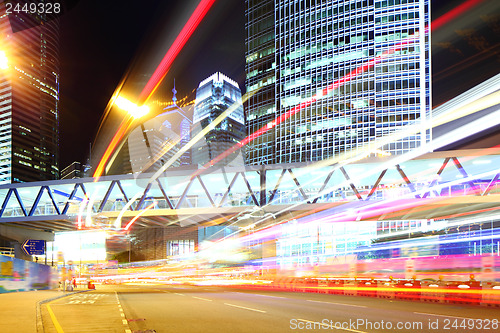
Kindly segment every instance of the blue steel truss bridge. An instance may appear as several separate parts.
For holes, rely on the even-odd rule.
[[[346,220],[395,220],[448,219],[496,213],[500,196],[500,149],[489,149],[430,153],[396,164],[388,157],[367,158],[356,163],[327,165],[307,164],[274,165],[217,170],[210,173],[193,175],[193,170],[168,171],[151,182],[151,174],[108,176],[98,179],[88,178],[7,185],[0,186],[0,223],[40,230],[62,231],[88,227],[122,228],[137,216],[133,228],[165,226],[175,224],[183,226],[212,221],[220,223],[266,220],[273,222],[313,212],[325,211],[334,216],[342,213]]]

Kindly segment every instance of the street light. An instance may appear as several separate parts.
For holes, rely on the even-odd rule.
[[[130,115],[136,119],[140,118],[147,114],[149,112],[149,108],[147,105],[143,105],[139,106],[121,96],[118,96],[115,101],[115,105],[121,109],[127,111]]]
[[[145,115],[149,112],[149,108],[147,105],[143,105],[139,106],[121,96],[119,96],[115,99],[114,104],[118,107],[126,111],[130,114],[132,118],[128,117],[123,120],[120,126],[110,142],[97,166],[93,176],[97,180],[101,176],[105,169],[105,167],[112,155],[131,126],[134,119],[137,119]]]

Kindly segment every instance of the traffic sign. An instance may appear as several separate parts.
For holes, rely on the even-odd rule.
[[[29,255],[41,255],[45,254],[45,241],[43,240],[36,240],[28,239],[30,240],[26,240],[23,244],[23,248],[25,252]]]

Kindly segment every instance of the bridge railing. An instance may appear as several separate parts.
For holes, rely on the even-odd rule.
[[[128,209],[140,211],[155,201],[153,209],[205,208],[277,205],[384,200],[403,198],[420,198],[500,194],[500,155],[478,155],[474,156],[434,158],[412,160],[383,169],[382,161],[341,166],[335,165],[313,169],[306,165],[251,167],[192,176],[191,171],[166,173],[152,183],[148,183],[149,175],[127,175],[102,177],[97,183],[92,178],[6,185],[0,186],[0,219],[41,216],[65,218],[80,214],[84,215],[121,211],[133,197],[133,201]]]

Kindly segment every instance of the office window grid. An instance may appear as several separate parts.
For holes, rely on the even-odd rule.
[[[407,5],[408,1],[375,2],[371,1],[336,1],[313,6],[314,1],[299,1],[291,3],[287,1],[276,1],[276,58],[279,62],[277,69],[277,110],[279,116],[293,107],[357,68],[374,56],[386,51],[405,38],[419,30],[421,6],[425,6],[424,12],[428,14],[427,5],[424,1]],[[429,81],[429,61],[422,61],[426,54],[420,50],[421,42],[399,50],[386,61],[380,63],[372,70],[362,73],[346,84],[340,87],[330,95],[305,108],[277,127],[276,143],[277,163],[320,160],[346,151],[362,148],[363,144],[383,135],[387,135],[420,117],[420,112],[428,112],[428,104],[422,107],[420,83]],[[417,146],[422,142],[421,134],[416,134],[383,148],[393,153],[401,153]],[[423,44],[428,52],[428,40]]]
[[[246,0],[246,10],[245,14],[247,19],[246,28],[247,37],[246,42],[246,89],[249,97],[245,104],[245,109],[247,121],[247,135],[255,132],[275,118],[275,71],[274,14],[274,0]],[[274,163],[274,131],[269,131],[248,144],[246,152],[248,164],[267,164]]]
[[[254,132],[372,59],[390,50],[407,38],[418,36],[416,41],[395,52],[369,70],[360,74],[328,95],[319,99],[254,141],[250,148],[248,164],[316,161],[341,154],[347,151],[362,149],[365,144],[382,136],[389,135],[411,123],[421,123],[424,127],[430,118],[430,83],[429,36],[425,29],[429,23],[429,0],[374,0],[354,1],[296,0],[255,1],[247,0],[247,91],[258,91],[247,101],[248,134]],[[381,148],[394,154],[399,154],[426,143],[430,140],[430,131],[421,128],[398,141]],[[272,34],[270,26],[271,15],[275,15],[274,40],[268,39]],[[276,53],[272,61],[269,55],[272,42]],[[274,3],[274,13],[270,12],[270,5]]]

